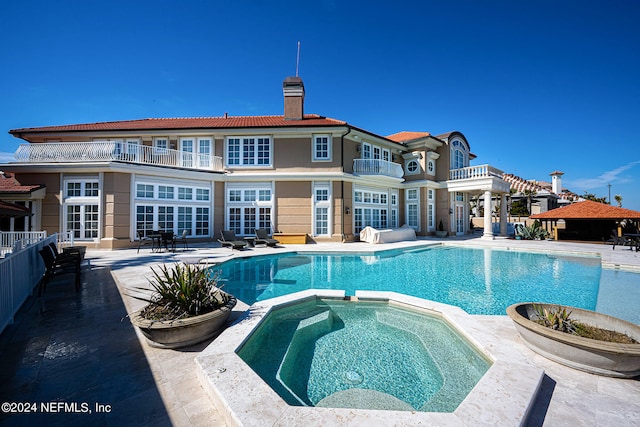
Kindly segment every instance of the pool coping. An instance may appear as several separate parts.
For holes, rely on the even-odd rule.
[[[312,425],[379,424],[380,416],[384,414],[387,426],[390,418],[397,425],[423,424],[430,425],[459,426],[472,424],[521,425],[529,413],[544,377],[544,370],[537,367],[515,348],[498,344],[497,331],[490,331],[461,308],[394,292],[356,291],[356,298],[361,299],[385,301],[402,304],[436,313],[444,318],[481,351],[494,363],[454,412],[445,413],[329,408],[290,406],[259,377],[235,352],[269,312],[275,308],[317,298],[345,298],[345,292],[338,290],[317,290],[312,289],[258,302],[251,306],[238,321],[229,327],[196,358],[196,369],[199,380],[228,425],[256,426],[273,425]]]

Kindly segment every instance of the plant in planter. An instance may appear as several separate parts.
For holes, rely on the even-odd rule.
[[[448,236],[447,235],[447,231],[445,231],[444,226],[442,220],[439,221],[438,229],[435,233],[437,237],[441,237],[440,238]]]
[[[212,275],[208,269],[201,266],[176,264],[172,269],[164,265],[157,270],[151,268],[153,275],[149,281],[152,287],[152,295],[147,298],[133,296],[148,303],[145,307],[130,316],[132,323],[139,328],[152,346],[167,348],[183,347],[201,342],[218,334],[224,327],[237,301],[235,297],[221,290],[218,286],[219,273]],[[145,288],[136,288],[140,291],[149,291]]]
[[[507,313],[514,323],[517,330],[527,346],[537,353],[552,360],[573,368],[600,375],[625,378],[632,378],[640,374],[640,326],[608,315],[578,308],[540,303],[517,303],[507,308]]]

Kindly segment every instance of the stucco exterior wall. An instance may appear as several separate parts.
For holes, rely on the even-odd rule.
[[[278,231],[285,233],[304,233],[311,234],[311,222],[312,214],[311,193],[312,183],[308,181],[301,182],[275,182],[275,192],[277,211],[277,219],[274,221]]]
[[[131,175],[122,173],[105,173],[103,177],[103,217],[102,238],[106,241],[100,246],[109,246],[109,240],[112,240],[111,246],[116,247],[128,247],[135,237],[131,235],[131,199],[130,195]]]

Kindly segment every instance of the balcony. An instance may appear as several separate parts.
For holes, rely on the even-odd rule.
[[[221,157],[204,154],[200,154],[140,145],[128,144],[117,141],[99,141],[94,142],[21,144],[13,156],[17,161],[23,163],[76,163],[114,161],[147,165],[185,168],[220,172],[224,170]]]
[[[449,179],[447,183],[449,191],[490,191],[504,193],[509,193],[510,184],[502,179],[503,171],[486,164],[485,165],[471,166],[458,169],[453,169],[449,171]]]
[[[354,174],[361,175],[381,175],[396,178],[403,178],[403,169],[401,165],[396,163],[379,159],[354,159],[353,170]]]

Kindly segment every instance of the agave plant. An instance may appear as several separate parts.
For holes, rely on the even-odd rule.
[[[576,333],[576,329],[573,320],[570,319],[571,311],[567,311],[567,309],[559,306],[555,308],[547,308],[543,306],[535,304],[534,307],[538,316],[538,322],[544,326],[562,332],[574,334]]]
[[[151,268],[153,275],[149,282],[152,287],[152,295],[148,298],[134,297],[149,303],[141,312],[141,317],[150,320],[173,320],[205,314],[212,311],[228,302],[230,296],[218,287],[219,277],[219,272],[211,273],[208,269],[198,265],[182,264],[176,264],[172,268],[162,265],[157,269]],[[137,290],[148,291],[145,287]]]
[[[519,235],[522,239],[527,240],[543,240],[547,238],[550,234],[539,224],[541,223],[537,220],[530,226],[525,226],[519,227],[517,235]]]

